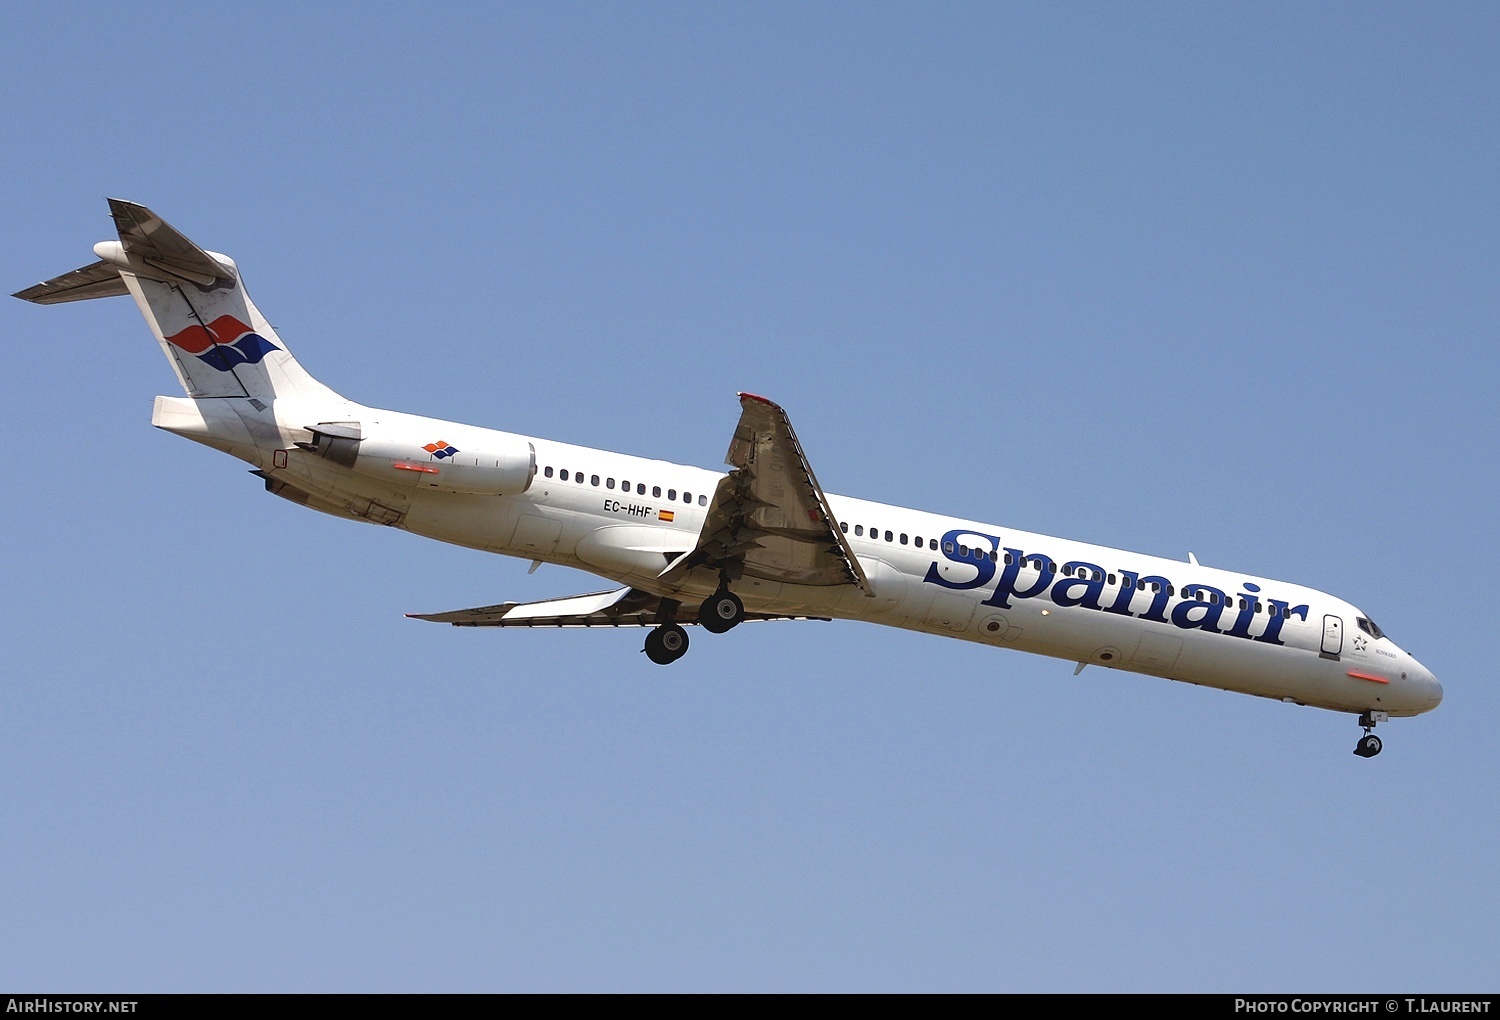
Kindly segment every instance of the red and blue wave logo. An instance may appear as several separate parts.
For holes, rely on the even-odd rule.
[[[167,342],[179,349],[198,358],[203,363],[219,371],[229,371],[240,364],[258,364],[267,354],[281,349],[253,331],[249,326],[232,315],[221,315],[207,326],[195,325],[166,338]]]

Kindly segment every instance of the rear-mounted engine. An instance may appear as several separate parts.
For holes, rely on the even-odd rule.
[[[514,495],[527,491],[536,472],[535,446],[522,438],[484,429],[448,427],[448,438],[396,426],[355,422],[326,422],[306,427],[313,437],[310,442],[298,442],[297,446],[356,472],[395,485],[460,493]]]

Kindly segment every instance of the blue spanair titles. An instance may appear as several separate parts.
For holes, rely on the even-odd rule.
[[[939,545],[944,562],[935,560],[922,580],[954,590],[986,589],[993,581],[993,591],[981,604],[1002,609],[1015,609],[1015,601],[1047,596],[1055,605],[1088,609],[1172,625],[1185,630],[1198,629],[1282,646],[1280,634],[1288,616],[1306,620],[1310,607],[1262,597],[1258,584],[1242,581],[1237,610],[1229,594],[1214,586],[1192,582],[1179,589],[1166,576],[1116,569],[1120,584],[1114,592],[1106,588],[1107,569],[1090,561],[1072,560],[1059,564],[1046,554],[1002,546],[1001,538],[968,529],[948,530]],[[1265,620],[1259,634],[1250,633],[1258,617]]]

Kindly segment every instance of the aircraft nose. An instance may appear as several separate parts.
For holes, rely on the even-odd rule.
[[[1422,711],[1429,711],[1436,708],[1442,702],[1444,693],[1441,685],[1432,672],[1412,658],[1412,671],[1417,682],[1416,686],[1423,703]]]

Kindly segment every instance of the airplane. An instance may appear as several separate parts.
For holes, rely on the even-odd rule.
[[[143,205],[109,199],[118,239],[95,244],[96,262],[13,295],[42,305],[129,294],[140,310],[187,394],[155,397],[152,425],[247,461],[268,492],[315,510],[476,549],[593,572],[617,587],[570,597],[408,616],[463,627],[646,627],[643,651],[654,664],[673,664],[689,650],[688,624],[719,635],[746,621],[845,619],[870,622],[1063,659],[1081,669],[1094,665],[1354,714],[1364,731],[1353,753],[1368,759],[1382,750],[1376,724],[1433,710],[1444,696],[1437,679],[1352,603],[1305,586],[1202,565],[1191,552],[1186,563],[828,493],[821,488],[783,407],[764,397],[744,392],[723,473],[362,405],[342,396],[309,375],[249,298],[234,260],[199,247]]]

